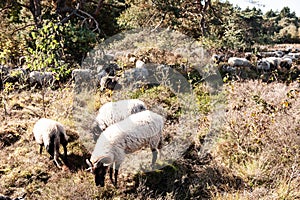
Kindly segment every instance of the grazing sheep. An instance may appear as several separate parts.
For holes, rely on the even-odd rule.
[[[164,124],[164,120],[162,116],[148,110],[133,114],[127,118],[110,126],[102,133],[97,141],[94,151],[92,153],[90,160],[85,160],[89,166],[89,170],[95,175],[95,181],[96,185],[104,186],[105,175],[109,166],[110,166],[110,178],[112,183],[116,186],[117,184],[117,178],[120,165],[124,160],[126,155],[134,152],[148,145],[152,151],[152,168],[153,168],[157,158],[158,151],[162,146],[162,132]],[[113,164],[115,164],[115,172],[114,176],[115,182],[113,180]]]
[[[280,63],[280,66],[286,68],[286,69],[290,69],[292,67],[293,61],[291,58],[286,57],[282,58],[282,59]]]
[[[112,90],[120,88],[119,87],[119,85],[116,77],[112,76],[105,76],[101,78],[100,81],[100,91],[104,91],[106,89]]]
[[[44,145],[47,151],[51,156],[52,157],[59,168],[61,167],[58,162],[59,152],[59,147],[61,143],[64,149],[64,155],[65,161],[67,158],[67,149],[66,147],[68,143],[68,138],[65,131],[64,126],[60,123],[51,119],[41,118],[42,119],[38,120],[34,126],[33,131],[34,136],[36,141],[40,146],[40,155],[42,152],[43,145]]]
[[[257,66],[258,69],[267,70],[274,69],[278,69],[278,67],[284,67],[288,69],[290,69],[292,65],[292,59],[287,57],[280,58],[276,57],[266,57],[268,58],[264,58],[258,61]]]
[[[53,72],[44,72],[36,71],[32,71],[31,73],[30,71],[29,78],[30,84],[36,84],[43,85],[48,84],[52,85],[54,83],[55,79],[54,75],[56,74]]]
[[[299,59],[300,57],[300,52],[295,52],[297,53],[288,53],[288,55],[292,57],[294,59]]]
[[[265,58],[266,61],[270,63],[270,68],[273,69],[277,69],[279,67],[280,63],[282,60],[281,58],[275,57],[269,57]]]
[[[267,60],[263,59],[262,59],[258,61],[257,65],[257,69],[262,70],[266,70],[266,71],[270,70],[270,64]]]
[[[245,59],[247,58],[230,57],[228,60],[228,64],[233,67],[239,67],[237,66],[244,67],[252,67],[252,65],[249,60]]]
[[[99,136],[99,134],[103,131],[109,126],[126,118],[130,115],[139,112],[146,110],[147,110],[147,108],[144,102],[138,99],[129,99],[127,100],[120,100],[116,102],[110,102],[106,103],[99,109],[98,114],[96,118],[96,124],[94,124],[92,130],[94,137],[95,141]]]
[[[110,63],[110,64],[102,69],[97,75],[97,83],[98,87],[100,84],[100,90],[102,91],[105,89],[109,89],[111,90],[120,88],[119,87],[119,86],[116,75],[116,71],[120,70],[120,67],[115,63]]]

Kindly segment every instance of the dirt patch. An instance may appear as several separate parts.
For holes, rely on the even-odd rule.
[[[14,144],[16,142],[21,138],[19,134],[14,130],[5,130],[0,132],[0,150],[4,148],[5,147],[10,146]]]

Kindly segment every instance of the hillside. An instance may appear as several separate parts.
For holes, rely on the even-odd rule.
[[[105,188],[96,188],[92,174],[86,172],[85,159],[89,157],[89,152],[80,139],[78,129],[73,117],[73,108],[74,94],[71,85],[55,90],[48,88],[41,90],[10,91],[5,98],[6,113],[1,111],[0,145],[1,149],[0,180],[0,190],[3,195],[14,197],[26,195],[27,199],[113,199],[117,198],[128,199],[188,199],[192,198],[205,199],[230,199],[234,198],[243,199],[294,199],[299,198],[299,149],[300,140],[299,136],[300,126],[299,116],[300,98],[299,83],[294,82],[288,85],[281,83],[264,83],[260,81],[250,81],[236,82],[232,81],[223,85],[222,93],[217,96],[208,96],[208,87],[203,82],[195,85],[194,90],[199,108],[197,133],[193,133],[193,141],[181,157],[159,169],[151,172],[142,172],[135,173],[130,170],[122,169],[118,188],[114,188],[108,179]],[[69,163],[61,170],[56,167],[45,151],[40,157],[38,153],[38,145],[33,141],[31,131],[34,123],[42,115],[59,121],[67,126],[67,133],[71,138],[68,148]],[[166,88],[160,86],[143,90],[136,90],[131,97],[137,97],[145,101],[150,108],[160,105],[166,112],[167,122],[163,133],[165,145],[176,135],[176,125],[178,118],[176,113],[180,106],[175,96]],[[221,125],[215,136],[210,138],[213,112],[217,109],[218,105],[224,109],[224,115],[219,118]],[[109,93],[103,93],[95,92],[96,103],[90,108],[95,111],[105,102],[110,101],[112,97]]]

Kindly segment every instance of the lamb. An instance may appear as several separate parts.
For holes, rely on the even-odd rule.
[[[56,164],[60,169],[61,167],[59,163],[58,164],[59,151],[59,147],[61,143],[64,149],[64,157],[66,161],[67,159],[67,151],[68,137],[65,130],[64,126],[60,123],[51,119],[43,118],[42,118],[38,120],[34,126],[33,130],[33,134],[36,141],[40,146],[40,154],[42,154],[42,149],[44,144],[46,151],[52,156],[50,157],[55,159],[54,160]]]
[[[233,67],[238,67],[236,66],[245,67],[252,67],[252,65],[249,60],[245,59],[247,58],[230,57],[228,60],[228,64]]]
[[[117,187],[117,178],[120,165],[124,160],[126,155],[134,152],[148,145],[152,151],[152,169],[157,159],[158,152],[162,146],[162,132],[164,124],[164,118],[160,115],[148,110],[140,112],[131,115],[127,118],[110,126],[102,133],[97,141],[94,151],[92,153],[90,160],[85,160],[89,166],[88,170],[92,172],[95,176],[95,180],[96,186],[100,185],[103,188],[105,177],[108,167],[110,167],[110,181]],[[114,178],[113,182],[113,166],[115,163]]]
[[[94,136],[94,141],[98,138],[100,133],[102,132],[109,126],[124,119],[130,115],[139,112],[146,110],[147,110],[147,108],[144,102],[138,99],[128,99],[126,100],[122,100],[115,102],[110,102],[106,103],[99,109],[98,114],[96,118],[96,122],[92,127],[92,132]]]

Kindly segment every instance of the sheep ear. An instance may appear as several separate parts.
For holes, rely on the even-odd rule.
[[[86,159],[86,163],[87,163],[90,169],[91,167],[92,169],[93,165],[89,159]]]
[[[101,159],[101,163],[103,163],[103,166],[108,166],[112,164],[112,159],[109,157],[105,157]]]

